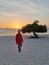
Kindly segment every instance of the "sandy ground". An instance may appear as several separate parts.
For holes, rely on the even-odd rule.
[[[21,53],[18,52],[18,50],[17,46],[15,42],[15,36],[0,36],[0,65],[49,65],[49,36],[38,38],[40,39],[32,39],[24,37],[24,43],[23,44]]]

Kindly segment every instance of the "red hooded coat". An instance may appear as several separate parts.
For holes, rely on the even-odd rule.
[[[21,34],[17,34],[16,37],[16,44],[22,44],[23,40],[22,35]]]

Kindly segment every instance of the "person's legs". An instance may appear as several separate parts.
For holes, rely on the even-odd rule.
[[[22,47],[22,44],[20,44],[20,47]]]
[[[20,53],[21,51],[21,46],[22,45],[18,44],[18,49]]]
[[[18,44],[18,49],[20,53],[21,51],[22,44]]]

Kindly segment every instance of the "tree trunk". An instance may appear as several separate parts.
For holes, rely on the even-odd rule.
[[[33,31],[34,37],[35,38],[39,38],[39,36],[34,32]]]

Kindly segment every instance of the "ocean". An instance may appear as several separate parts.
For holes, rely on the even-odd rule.
[[[14,29],[0,29],[0,36],[15,36],[16,35],[18,30]],[[44,34],[49,34],[49,28],[48,31]],[[28,33],[25,34],[26,35],[28,35]],[[30,34],[31,34],[33,33],[29,33]]]
[[[15,36],[16,35],[17,31],[16,29],[0,29],[0,36]]]

